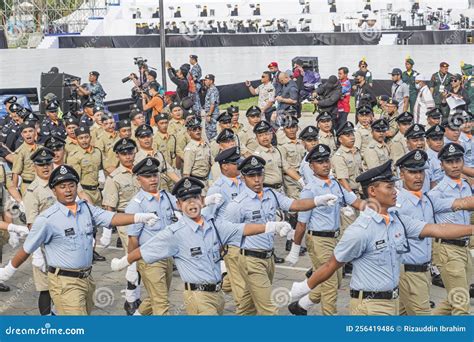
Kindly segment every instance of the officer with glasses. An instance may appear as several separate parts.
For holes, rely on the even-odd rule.
[[[400,266],[403,255],[411,251],[411,240],[432,237],[447,239],[455,239],[460,237],[472,235],[474,226],[464,224],[460,225],[446,223],[442,225],[428,223],[400,214],[395,210],[388,210],[396,205],[397,199],[397,191],[394,184],[398,179],[392,175],[392,161],[390,160],[380,166],[370,169],[359,176],[357,180],[361,185],[364,193],[367,198],[367,206],[354,223],[346,229],[341,239],[335,248],[334,253],[330,260],[316,270],[309,279],[293,284],[291,291],[292,298],[299,298],[304,301],[311,290],[331,277],[333,273],[347,262],[352,262],[353,270],[350,285],[350,314],[355,315],[398,315]]]

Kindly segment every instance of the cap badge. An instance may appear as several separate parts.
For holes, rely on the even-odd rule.
[[[60,173],[62,175],[68,174],[67,173],[68,171],[67,170],[64,166],[61,166],[59,174]]]
[[[435,130],[436,132],[440,132],[440,130],[439,126],[436,126]]]
[[[146,163],[146,166],[152,166],[153,164],[151,159],[148,159]]]
[[[323,146],[319,146],[319,151],[320,153],[324,153],[325,151],[324,147]]]
[[[53,143],[56,141],[54,137],[52,137],[50,141]]]
[[[122,142],[123,145],[126,145],[127,144],[127,140],[125,139],[123,139]]]
[[[420,128],[418,125],[415,125],[413,129],[413,130],[417,132],[418,130],[419,132]]]
[[[448,150],[450,153],[454,153],[456,150],[454,146],[455,145],[451,145]]]
[[[422,159],[421,153],[418,151],[417,151],[414,156],[414,159],[418,161]]]
[[[308,130],[309,133],[312,133],[313,131],[312,127],[309,127]]]
[[[191,188],[192,185],[190,181],[188,180],[190,179],[186,179],[184,183],[183,184],[184,188],[188,189]]]
[[[251,165],[253,166],[257,166],[258,164],[258,162],[256,158],[252,158],[251,161]]]

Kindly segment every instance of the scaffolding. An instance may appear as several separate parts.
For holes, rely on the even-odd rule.
[[[104,0],[0,0],[0,26],[3,27],[7,37],[9,47],[23,47],[32,45],[31,40],[40,42],[44,35],[70,34],[79,33],[84,29],[90,18],[105,17],[107,10],[107,2]]]

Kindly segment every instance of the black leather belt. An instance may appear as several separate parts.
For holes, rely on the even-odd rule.
[[[324,237],[335,238],[339,237],[340,233],[340,230],[334,231],[313,231],[309,230],[308,233],[309,234],[313,236]]]
[[[240,249],[240,254],[246,256],[255,257],[261,259],[268,259],[272,257],[274,253],[274,251],[273,250],[263,251],[257,251],[244,249]]]
[[[125,211],[123,210],[116,210],[117,213],[125,213]]]
[[[100,185],[93,186],[89,185],[85,185],[81,184],[82,188],[86,190],[93,191],[98,190],[99,186]]]
[[[455,245],[456,246],[463,247],[467,247],[469,244],[469,240],[451,240],[435,238],[435,242],[439,242],[443,244]]]
[[[34,181],[32,180],[28,180],[22,179],[22,182],[26,184],[30,184]]]
[[[81,271],[73,271],[60,269],[54,268],[56,267],[49,266],[48,268],[48,272],[59,275],[64,276],[70,277],[83,279],[89,277],[91,273],[92,267],[89,268]]]
[[[202,181],[206,181],[208,180],[208,176],[202,177],[197,176],[193,175],[190,176],[197,179],[198,179]]]
[[[397,299],[399,296],[399,291],[398,287],[391,291],[378,292],[374,291],[367,291],[369,292],[356,290],[351,289],[350,294],[351,298],[359,298],[360,293],[362,292],[362,298],[365,299],[369,298],[370,299],[384,299],[388,300]]]
[[[274,189],[279,189],[284,185],[281,183],[271,184],[265,183],[264,182],[263,186],[266,187]]]
[[[427,272],[427,271],[429,267],[429,263],[425,263],[427,264],[418,265],[408,264],[404,264],[404,268],[405,272],[423,272],[421,273]]]
[[[214,292],[218,292],[220,291],[222,287],[222,283],[218,282],[220,283],[214,284],[200,284],[186,283],[184,284],[185,288],[185,290],[192,291],[197,291]]]

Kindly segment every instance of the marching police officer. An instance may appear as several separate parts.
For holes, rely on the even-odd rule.
[[[253,153],[258,146],[258,144],[255,138],[254,127],[261,121],[261,117],[262,113],[259,107],[255,106],[251,106],[246,112],[246,116],[248,121],[248,125],[244,126],[241,130],[238,135],[239,139],[239,146],[241,150],[241,154],[246,157],[253,154]]]
[[[331,153],[335,152],[337,148],[337,144],[336,139],[334,135],[333,123],[331,114],[327,112],[323,112],[318,115],[316,119],[317,123],[317,127],[319,128],[319,143],[324,144],[330,147]]]
[[[372,138],[365,152],[362,156],[365,170],[371,169],[383,164],[390,158],[389,150],[385,142],[386,133],[389,128],[388,122],[384,119],[380,119],[373,122],[371,126],[372,130]]]
[[[158,216],[158,220],[154,225],[148,226],[141,223],[136,223],[127,227],[128,243],[128,250],[130,251],[142,246],[150,240],[166,227],[178,220],[175,214],[176,209],[176,199],[170,194],[163,190],[158,191],[160,169],[158,160],[151,157],[147,157],[133,167],[132,172],[136,177],[141,189],[139,191],[128,204],[125,210],[126,213],[133,214],[139,212],[145,212],[154,213]],[[166,258],[153,263],[147,263],[143,260],[137,260],[137,268],[151,301],[152,311],[154,315],[167,315],[169,311],[169,304],[168,295],[171,283],[173,267],[173,262],[171,258]]]
[[[432,237],[451,239],[473,234],[472,226],[447,223],[442,225],[426,223],[405,215],[398,214],[397,210],[388,210],[396,205],[397,195],[395,184],[397,178],[393,177],[391,159],[385,163],[360,175],[357,180],[361,184],[364,194],[369,200],[368,205],[352,225],[347,228],[335,248],[334,253],[330,260],[314,272],[309,279],[293,284],[291,291],[292,298],[299,298],[307,295],[311,290],[331,277],[333,273],[347,262],[352,262],[353,268],[350,286],[350,314],[355,315],[398,315],[398,290],[400,271],[400,263],[402,255],[410,251],[410,240],[419,238]],[[377,203],[376,208],[372,204]]]
[[[243,237],[262,233],[273,234],[277,231],[282,237],[292,229],[287,222],[268,222],[264,224],[253,223],[237,224],[221,220],[214,220],[213,216],[201,211],[202,203],[201,194],[205,185],[199,180],[191,177],[184,177],[175,186],[172,193],[178,200],[178,206],[183,213],[183,217],[174,224],[157,233],[148,243],[132,251],[126,256],[120,259],[113,259],[111,266],[114,271],[125,268],[132,262],[142,259],[146,263],[151,264],[159,260],[171,257],[175,259],[178,271],[184,283],[184,304],[188,315],[222,315],[224,307],[224,297],[221,290],[221,273],[220,262],[226,251],[223,247],[227,244],[239,244]]]
[[[42,121],[39,135],[40,137],[39,139],[41,143],[44,143],[44,140],[50,136],[54,135],[62,138],[66,139],[67,135],[65,127],[63,122],[58,116],[59,102],[53,101],[47,105],[46,110],[46,118]]]
[[[187,131],[192,140],[186,145],[184,150],[183,171],[183,176],[186,177],[190,176],[198,179],[205,185],[203,195],[206,194],[208,187],[208,178],[212,164],[211,159],[211,151],[207,142],[203,140],[202,131],[201,120],[196,117],[192,117],[186,124]]]
[[[373,120],[373,109],[369,106],[363,106],[357,109],[356,114],[357,124],[355,128],[355,147],[360,151],[361,155],[363,155],[370,141],[372,136],[371,129],[371,124]]]
[[[302,211],[309,210],[317,206],[326,205],[336,196],[330,195],[316,196],[310,199],[294,200],[278,192],[264,186],[264,169],[267,162],[259,156],[250,156],[243,160],[238,167],[243,177],[246,188],[227,205],[225,213],[225,219],[236,223],[263,223],[275,220],[277,208],[286,211]],[[256,314],[261,315],[276,315],[278,311],[276,304],[271,300],[272,284],[275,270],[274,253],[274,239],[273,234],[264,234],[254,237],[246,237],[240,244],[239,270],[245,282],[244,292],[237,308],[237,314],[242,315]]]
[[[44,211],[36,218],[23,246],[6,266],[0,269],[0,282],[5,281],[12,277],[20,265],[26,261],[28,257],[42,245],[44,245],[48,275],[48,287],[58,315],[89,315],[92,309],[95,284],[91,275],[94,227],[98,225],[126,225],[134,223],[144,223],[154,225],[158,218],[155,214],[145,213],[140,213],[133,215],[109,212],[88,204],[82,200],[76,202],[79,175],[73,168],[67,165],[61,165],[51,173],[48,184],[57,200],[51,207]]]
[[[405,137],[405,133],[411,125],[413,121],[413,115],[408,112],[404,112],[398,116],[395,120],[398,125],[398,131],[396,135],[390,140],[389,146],[390,154],[390,158],[395,161],[399,159],[407,153],[408,149]]]
[[[426,130],[426,141],[427,145],[426,150],[428,156],[428,160],[430,176],[432,183],[430,186],[432,188],[438,183],[439,183],[444,176],[444,172],[441,167],[441,163],[438,158],[438,154],[441,150],[444,145],[444,137],[445,129],[440,125],[435,125]]]
[[[113,147],[118,139],[118,133],[115,129],[115,121],[112,115],[109,113],[102,115],[102,126],[99,134],[97,129],[96,131],[97,135],[95,139],[95,143],[94,146],[98,148],[102,153],[103,157],[104,169],[107,175],[114,171],[118,164],[113,151]]]
[[[48,185],[48,181],[53,169],[53,164],[54,152],[48,148],[40,147],[30,156],[34,164],[34,168],[36,176],[33,182],[27,188],[23,200],[25,208],[26,222],[30,228],[37,216],[42,212],[50,207],[57,201]],[[49,315],[51,312],[51,297],[48,288],[48,283],[45,258],[40,247],[33,252],[32,258],[33,272],[33,277],[36,289],[39,293],[38,306],[41,315]]]
[[[438,107],[435,107],[426,113],[427,121],[427,128],[431,128],[432,126],[440,124],[441,122],[442,113]]]
[[[348,191],[339,184],[337,180],[329,176],[331,171],[330,150],[327,145],[319,144],[304,158],[309,162],[315,176],[310,184],[305,186],[301,194],[301,199],[314,198],[318,196],[333,195],[333,205],[328,208],[317,208],[299,213],[293,247],[285,261],[295,264],[298,259],[298,253],[305,230],[308,229],[306,244],[314,269],[325,263],[331,256],[340,233],[340,211],[349,216],[354,216],[354,211],[347,206],[353,206],[357,209],[361,209],[361,201],[352,191]],[[321,303],[321,310],[324,315],[336,315],[336,306],[338,282],[336,274],[335,274],[312,292],[305,303],[295,304],[289,308],[293,314],[306,314],[307,310],[315,303]]]
[[[67,135],[65,139],[66,143],[65,148],[66,156],[72,153],[77,147],[78,149],[78,144],[77,139],[75,135],[75,131],[79,126],[79,122],[76,118],[72,116],[67,116],[69,117],[64,118],[65,127]]]
[[[307,126],[300,132],[299,137],[303,143],[305,150],[305,154],[301,162],[299,169],[299,173],[302,177],[305,184],[309,183],[314,175],[314,174],[310,167],[308,162],[305,160],[305,156],[318,144],[318,129],[314,126],[310,125]]]
[[[227,108],[227,112],[231,115],[232,118],[231,123],[231,129],[238,135],[243,128],[243,126],[240,122],[239,124],[239,114],[240,114],[238,106],[231,105],[231,106]]]

